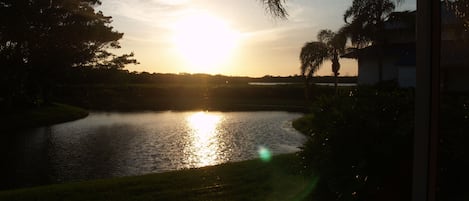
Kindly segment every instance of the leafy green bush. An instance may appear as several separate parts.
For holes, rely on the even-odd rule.
[[[306,173],[320,178],[317,188],[312,194],[315,200],[387,200],[391,198],[395,200],[405,200],[410,198],[413,124],[413,92],[401,90],[377,90],[370,88],[363,88],[350,91],[346,96],[324,96],[317,99],[312,108],[311,128],[309,130],[309,139],[302,149],[301,155],[303,160]]]

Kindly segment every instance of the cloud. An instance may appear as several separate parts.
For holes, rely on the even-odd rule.
[[[105,14],[113,16],[115,18],[127,18],[128,20],[132,20],[136,23],[143,24],[146,26],[153,26],[165,28],[169,26],[168,22],[170,22],[175,18],[179,16],[184,15],[192,10],[187,4],[190,2],[187,0],[121,0],[117,1],[113,0],[103,0],[103,5],[98,9],[102,9]]]
[[[168,46],[172,36],[172,27],[177,19],[195,11],[190,5],[190,0],[118,0],[102,0],[102,5],[96,9],[102,10],[105,15],[109,15],[113,17],[113,21],[112,25],[117,30],[124,33],[124,40],[133,41],[140,43],[156,44],[166,46]]]
[[[314,24],[301,22],[302,23],[292,23],[276,27],[248,32],[243,33],[243,37],[249,40],[253,41],[257,43],[260,42],[264,43],[265,42],[278,42],[283,41],[283,39],[291,38],[291,37],[305,32],[305,30],[310,30],[315,28]]]

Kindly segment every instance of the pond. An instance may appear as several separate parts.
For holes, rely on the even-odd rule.
[[[305,141],[305,137],[293,129],[291,125],[292,120],[301,116],[299,113],[275,112],[168,112],[105,113],[101,112],[93,112],[86,118],[76,121],[3,135],[0,142],[1,150],[4,155],[0,175],[0,189],[24,187],[46,184],[153,173],[189,168],[201,167],[229,162],[258,158],[260,152],[264,155],[296,152]]]

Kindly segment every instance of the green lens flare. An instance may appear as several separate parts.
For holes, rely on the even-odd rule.
[[[272,155],[269,149],[265,148],[267,147],[260,146],[258,150],[259,156],[261,160],[265,162],[269,162],[271,160],[272,156]]]

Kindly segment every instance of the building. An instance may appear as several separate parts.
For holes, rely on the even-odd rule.
[[[379,64],[381,57],[382,67],[382,81],[396,81],[400,87],[415,87],[416,83],[415,78],[415,69],[416,64],[415,59],[415,11],[405,11],[403,12],[395,12],[391,14],[385,24],[386,33],[385,38],[386,43],[381,47],[373,45],[363,48],[354,50],[342,56],[342,58],[353,58],[358,60],[358,79],[357,81],[359,85],[372,85],[378,83],[380,79]]]
[[[394,81],[401,87],[416,87],[416,54],[415,11],[393,12],[385,23],[385,43],[382,48],[382,56],[379,55],[381,47],[373,45],[363,48],[354,50],[342,56],[344,58],[353,58],[358,60],[358,76],[357,83],[360,85],[372,85],[379,82],[379,58],[382,58],[382,81]],[[469,90],[469,86],[465,84],[469,78],[469,33],[464,26],[463,22],[449,9],[443,3],[441,9],[441,49],[440,66],[441,89],[447,91],[458,91]]]

